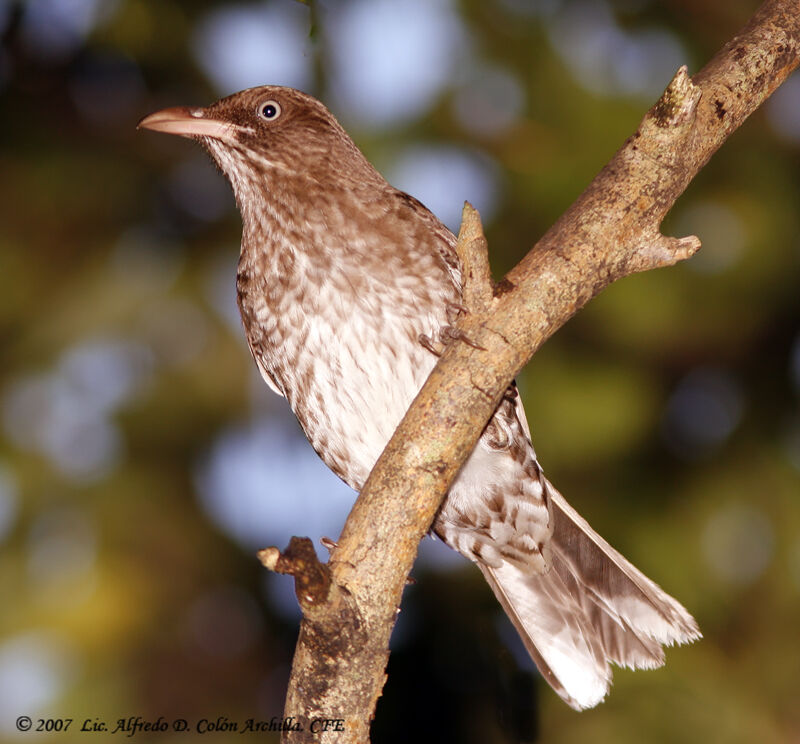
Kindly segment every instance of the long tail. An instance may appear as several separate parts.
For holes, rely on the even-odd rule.
[[[607,694],[611,681],[609,662],[633,668],[655,668],[665,663],[662,644],[685,643],[702,637],[696,622],[682,606],[645,576],[597,534],[549,482],[554,528],[552,539],[552,565],[546,574],[529,574],[509,562],[495,568],[478,564],[501,604],[513,622],[544,678],[569,705],[577,710],[597,705]]]

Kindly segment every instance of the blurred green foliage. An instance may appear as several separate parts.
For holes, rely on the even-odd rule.
[[[253,372],[242,334],[215,308],[213,286],[232,279],[240,226],[229,195],[216,219],[203,220],[179,207],[167,183],[179,164],[199,157],[189,143],[135,132],[137,118],[164,105],[209,102],[218,96],[190,51],[193,29],[222,1],[118,0],[100,22],[63,53],[54,54],[25,38],[27,3],[0,3],[0,414],[0,699],[32,701],[29,710],[0,704],[1,734],[11,739],[16,715],[115,719],[132,715],[243,720],[280,715],[297,623],[275,610],[263,585],[284,578],[263,575],[255,560],[200,508],[193,475],[221,430],[254,414]],[[553,338],[519,377],[537,451],[549,476],[600,533],[688,607],[706,635],[692,647],[670,650],[666,668],[652,672],[617,671],[609,700],[594,710],[576,715],[528,671],[489,591],[471,565],[421,570],[407,594],[384,698],[379,702],[376,741],[401,741],[427,733],[441,741],[476,741],[616,742],[781,742],[796,739],[800,730],[800,242],[800,131],[789,137],[763,109],[725,144],[667,218],[667,233],[697,232],[706,248],[689,264],[626,279],[605,291]],[[635,127],[655,96],[591,92],[574,77],[547,31],[548,12],[521,12],[525,0],[460,0],[454,7],[482,58],[511,72],[525,94],[522,112],[499,134],[475,133],[453,113],[454,79],[422,117],[382,130],[355,122],[351,133],[373,161],[383,166],[404,145],[418,141],[463,145],[489,155],[501,173],[502,193],[487,230],[495,274],[506,272],[572,201]],[[108,438],[82,444],[83,428],[63,432],[53,386],[74,367],[74,349],[122,340],[136,374],[117,403],[107,404]],[[680,41],[695,72],[756,8],[751,2],[620,2],[609,5],[620,29],[662,29]],[[103,55],[125,62],[98,97],[126,88],[131,94],[93,117],[77,93]],[[313,34],[315,92],[326,100],[331,69],[324,35]],[[82,415],[122,373],[112,366],[76,398]],[[340,9],[335,3],[312,3],[321,32]],[[112,448],[97,468],[76,465],[91,447]],[[594,5],[551,2],[551,13]],[[59,741],[82,741],[74,725]],[[264,395],[267,414],[282,405]],[[41,694],[19,698],[27,685]]]

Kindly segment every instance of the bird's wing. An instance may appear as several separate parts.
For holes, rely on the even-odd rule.
[[[424,204],[414,197],[402,191],[395,189],[394,193],[397,203],[413,210],[424,227],[426,233],[436,236],[433,246],[444,265],[453,286],[460,295],[462,288],[462,276],[461,263],[455,248],[457,241],[456,237]]]

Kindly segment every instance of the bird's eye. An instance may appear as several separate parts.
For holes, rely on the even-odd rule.
[[[281,113],[281,107],[275,100],[270,100],[260,105],[259,110],[259,115],[264,119],[268,121],[272,121],[278,118]]]

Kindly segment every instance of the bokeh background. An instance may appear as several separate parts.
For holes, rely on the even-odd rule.
[[[280,715],[298,619],[291,581],[260,569],[253,552],[297,535],[337,537],[354,495],[322,467],[283,403],[258,380],[239,325],[233,288],[240,224],[228,186],[193,143],[134,129],[139,117],[166,105],[203,104],[242,88],[267,82],[296,86],[323,98],[389,181],[419,197],[454,229],[464,198],[478,205],[486,224],[495,275],[502,276],[574,199],[635,127],[681,63],[696,72],[751,14],[757,3],[741,0],[346,0],[304,4],[291,0],[231,3],[208,0],[0,0],[0,740],[37,741],[46,735],[14,731],[17,715],[75,718],[70,732],[47,735],[49,741],[83,741],[79,723],[132,716],[243,721]],[[704,250],[687,264],[625,279],[603,293],[546,344],[519,379],[540,459],[552,480],[604,536],[692,611],[705,634],[703,642],[670,651],[665,669],[635,673],[619,670],[608,702],[584,714],[573,713],[543,684],[476,569],[432,540],[425,540],[396,630],[388,682],[377,709],[376,743],[425,738],[442,742],[800,742],[800,77],[794,76],[725,144],[668,216],[667,233],[700,235]]]

